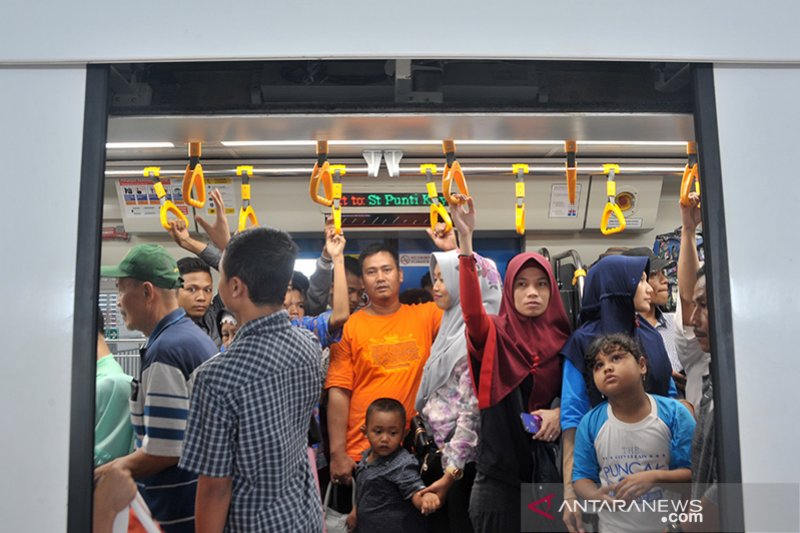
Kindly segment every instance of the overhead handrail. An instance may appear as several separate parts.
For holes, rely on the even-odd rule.
[[[203,172],[203,168],[199,161],[202,150],[202,146],[200,142],[189,142],[189,163],[186,168],[182,184],[182,193],[185,202],[195,208],[203,208],[206,201],[206,186]],[[194,198],[191,194],[194,193]]]
[[[332,181],[331,204],[335,234],[342,234],[342,217],[341,210],[342,186],[341,177],[346,174],[346,165],[330,165],[330,171],[332,174]]]
[[[469,197],[469,192],[464,173],[460,164],[457,159],[455,154],[456,148],[453,140],[444,140],[442,143],[444,152],[446,159],[446,164],[443,172],[442,189],[446,202],[450,205],[460,205],[466,201],[451,193],[453,180],[461,193],[465,197]]]
[[[249,223],[251,227],[260,225],[251,203],[251,187],[249,182],[253,174],[253,165],[241,165],[236,167],[236,175],[241,177],[241,190],[242,204],[240,208],[238,220],[238,232],[245,231]]]
[[[166,192],[163,185],[160,180],[160,167],[151,166],[153,167],[145,167],[143,171],[143,176],[153,179],[153,186],[160,203],[160,221],[163,228],[168,231],[170,230],[170,222],[168,219],[168,214],[171,213],[188,225],[188,220],[185,214],[174,204],[172,200],[166,198]]]
[[[327,207],[331,207],[333,202],[333,181],[331,173],[331,167],[328,161],[328,145],[327,141],[317,141],[316,149],[317,157],[317,161],[313,167],[310,181],[309,192],[311,198],[314,202]],[[318,194],[320,183],[322,184],[324,192],[324,197]]]
[[[687,163],[682,177],[680,195],[680,203],[686,207],[690,206],[689,194],[691,193],[693,187],[698,196],[700,192],[699,183],[698,161],[697,152],[697,147],[695,142],[689,141],[687,144]]]
[[[576,203],[577,189],[577,162],[576,158],[577,148],[577,142],[574,140],[567,140],[565,143],[565,149],[566,159],[565,168],[569,203],[573,205]]]
[[[515,202],[515,227],[518,234],[525,235],[525,185],[524,176],[529,173],[529,166],[526,164],[512,164],[512,172],[516,175],[515,192],[516,201]]]
[[[430,229],[435,232],[437,224],[441,221],[445,224],[445,233],[450,232],[453,226],[452,220],[447,210],[441,203],[436,188],[436,184],[433,178],[437,170],[436,164],[424,164],[420,166],[420,173],[425,174],[426,178],[426,186],[428,197],[430,204]]]
[[[623,213],[616,202],[616,188],[615,175],[619,173],[619,165],[612,164],[603,165],[604,173],[608,176],[607,183],[607,195],[608,199],[601,218],[600,228],[602,235],[610,235],[620,233],[624,231],[626,227],[626,221]],[[612,213],[619,222],[619,226],[614,228],[608,227]]]

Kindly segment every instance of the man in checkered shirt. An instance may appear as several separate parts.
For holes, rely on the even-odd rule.
[[[219,293],[225,305],[242,325],[229,349],[201,366],[195,373],[185,440],[180,466],[199,475],[196,500],[196,523],[198,532],[318,532],[322,530],[322,515],[319,496],[306,452],[309,421],[320,392],[320,345],[311,332],[291,326],[283,301],[292,274],[297,248],[287,233],[274,229],[254,228],[233,236],[223,255],[220,271]]]

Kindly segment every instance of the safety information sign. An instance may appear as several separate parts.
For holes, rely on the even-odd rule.
[[[575,204],[569,204],[568,191],[566,184],[552,184],[551,189],[549,205],[549,218],[577,218],[578,210],[578,205],[580,205],[580,197],[582,184],[578,183],[576,187],[576,200]]]
[[[237,201],[233,179],[229,178],[206,178],[207,199],[206,210],[209,215],[214,215],[216,212],[216,207],[211,196],[212,189],[218,189],[222,195],[222,199],[225,204],[225,215],[231,215],[236,213]]]
[[[418,266],[428,267],[430,264],[430,260],[431,254],[421,253],[423,254],[400,254],[399,259],[401,267],[411,267]]]
[[[154,217],[157,221],[160,213],[160,201],[155,192],[152,180],[142,179],[118,180],[117,188],[123,212],[123,219],[136,218],[145,218]],[[183,200],[180,181],[173,182],[169,179],[162,178],[160,182],[164,185],[167,199],[172,201],[184,214],[188,215],[188,207]]]

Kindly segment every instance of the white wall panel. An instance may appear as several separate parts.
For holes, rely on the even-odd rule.
[[[145,0],[132,4],[94,0],[67,2],[6,0],[0,20],[0,63],[142,61],[207,59],[433,57],[735,61],[800,61],[800,33],[795,30],[800,15],[800,6],[792,0],[734,3],[724,0],[693,1],[677,0],[667,3],[651,3],[634,0],[614,0],[550,2],[520,2],[515,0],[440,2],[422,0],[362,2],[358,0],[273,2],[243,0],[232,3],[203,0],[190,3]]]
[[[793,413],[797,404],[797,377],[800,373],[796,339],[790,329],[798,310],[796,270],[800,260],[800,250],[797,246],[797,200],[800,195],[800,181],[796,180],[797,127],[800,122],[800,68],[756,66],[718,66],[714,69],[732,300],[732,309],[743,482],[796,482],[800,477],[800,462],[787,460],[795,455],[800,436],[800,427],[791,416],[787,422],[786,412]]]
[[[0,101],[0,178],[6,195],[2,212],[6,226],[0,237],[3,258],[0,262],[0,291],[6,307],[0,325],[4,356],[0,358],[0,393],[3,465],[0,480],[0,514],[3,531],[25,531],[58,532],[66,528],[72,339],[78,207],[86,68],[69,68],[0,68],[0,85],[3,97]]]

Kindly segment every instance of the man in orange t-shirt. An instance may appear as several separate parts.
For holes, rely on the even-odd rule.
[[[409,420],[414,411],[414,405],[424,366],[441,321],[442,312],[433,302],[416,305],[402,305],[398,299],[403,276],[395,252],[381,243],[365,248],[360,257],[364,287],[370,299],[368,306],[352,315],[345,325],[341,342],[331,346],[331,360],[326,385],[328,392],[328,423],[331,461],[330,472],[333,483],[350,484],[356,463],[369,445],[361,429],[365,419],[367,407],[373,400],[384,397],[394,398],[404,404]]]

